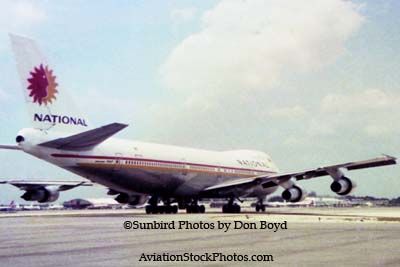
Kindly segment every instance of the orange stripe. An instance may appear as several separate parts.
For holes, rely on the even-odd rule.
[[[256,176],[253,174],[248,174],[230,173],[201,170],[188,169],[176,168],[163,167],[155,166],[141,166],[125,164],[117,164],[97,163],[77,163],[78,166],[89,167],[109,168],[130,169],[155,170],[162,171],[173,171],[177,172],[198,173],[202,173],[218,175],[229,176],[251,177]]]

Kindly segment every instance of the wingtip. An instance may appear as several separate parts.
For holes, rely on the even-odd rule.
[[[393,156],[391,156],[387,154],[382,153],[383,156],[389,159],[396,160],[397,160],[397,158]]]
[[[115,125],[121,127],[121,129],[125,128],[129,126],[129,124],[114,122],[116,123],[112,123]]]

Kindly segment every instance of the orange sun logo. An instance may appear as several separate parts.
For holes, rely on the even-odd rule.
[[[44,67],[41,63],[39,67],[34,67],[34,71],[30,72],[31,78],[27,79],[30,85],[26,88],[31,91],[30,92],[29,96],[33,98],[33,103],[37,103],[46,105],[56,99],[55,93],[59,92],[55,89],[58,85],[55,80],[57,76],[53,76],[53,70],[49,69],[48,66]]]

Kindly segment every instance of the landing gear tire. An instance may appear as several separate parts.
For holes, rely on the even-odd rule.
[[[157,206],[158,208],[158,213],[163,214],[164,212],[165,214],[167,209],[166,206],[164,206],[160,205],[162,206]]]
[[[151,206],[151,212],[152,214],[156,214],[159,213],[159,207],[157,206]]]
[[[174,205],[174,206],[167,205],[166,207],[165,205],[165,213],[170,214],[176,214],[178,211],[178,206]]]
[[[165,206],[165,213],[167,214],[171,214],[172,212],[172,206]]]
[[[174,205],[175,206],[165,205],[158,206],[147,205],[145,209],[146,214],[164,214],[162,213],[171,214],[171,213],[176,214],[178,211],[178,206]]]
[[[186,209],[187,213],[198,213],[199,207],[200,206],[194,205],[188,205]]]
[[[205,213],[205,206],[204,205],[200,205],[198,211],[199,209],[199,213]]]
[[[173,214],[176,214],[178,211],[178,206],[175,205],[170,207],[173,209],[171,209]]]
[[[239,213],[241,212],[241,208],[238,204],[234,204],[230,205],[229,204],[225,204],[224,206],[223,204],[222,211],[224,213]]]
[[[148,214],[155,214],[159,213],[160,209],[159,211],[159,206],[157,206],[147,205],[145,209],[147,215]]]
[[[145,207],[146,214],[150,214],[152,210],[152,206],[148,205]]]
[[[239,205],[235,204],[234,207],[234,211],[232,212],[236,213],[240,213],[241,211],[241,207]]]
[[[265,205],[261,204],[257,204],[255,210],[256,208],[256,212],[265,212]]]
[[[205,206],[203,205],[190,205],[186,207],[186,212],[189,213],[205,213]]]

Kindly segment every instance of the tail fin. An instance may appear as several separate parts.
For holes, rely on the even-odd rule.
[[[53,66],[49,64],[34,41],[28,38],[10,34],[10,37],[14,53],[25,99],[27,105],[31,123],[33,128],[66,132],[79,132],[88,130],[88,122],[87,118],[82,116],[73,104],[65,89],[60,86],[55,72]]]

